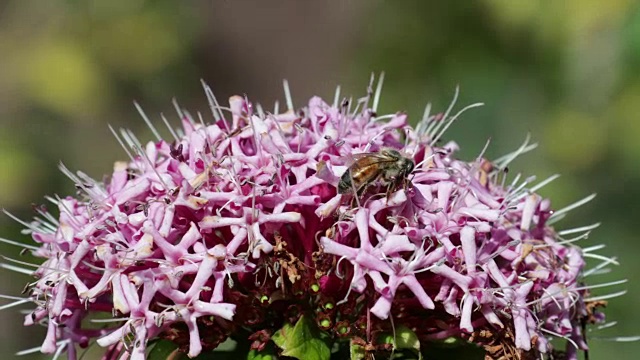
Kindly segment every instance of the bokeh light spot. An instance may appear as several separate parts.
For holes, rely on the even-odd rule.
[[[554,119],[547,124],[545,131],[545,149],[552,158],[567,168],[565,172],[569,172],[573,170],[583,170],[592,167],[602,158],[604,150],[606,146],[606,129],[604,125],[587,114],[565,109],[556,114]]]
[[[24,84],[26,89],[25,93],[42,106],[48,109],[70,116],[84,114],[90,109],[95,112],[100,102],[103,81],[99,70],[91,60],[86,52],[79,46],[63,42],[44,42],[33,47],[29,54],[25,54],[25,62],[22,67]]]

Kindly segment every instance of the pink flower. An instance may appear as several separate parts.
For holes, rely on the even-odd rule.
[[[350,335],[370,339],[370,332],[392,332],[390,319],[413,330],[422,342],[455,336],[493,348],[499,343],[505,353],[515,349],[535,354],[552,352],[549,336],[565,337],[572,355],[575,347],[586,350],[581,328],[583,322],[603,321],[584,284],[585,253],[562,235],[574,232],[587,235],[591,227],[559,232],[550,226],[564,211],[553,212],[549,202],[534,192],[549,181],[532,185],[532,179],[507,179],[506,166],[517,156],[533,148],[526,143],[514,153],[492,162],[480,156],[469,162],[456,159],[457,143],[438,144],[444,132],[460,114],[425,115],[415,128],[407,124],[407,114],[376,115],[377,102],[368,96],[353,102],[346,99],[331,105],[314,96],[303,109],[270,114],[242,97],[231,97],[228,108],[220,107],[207,86],[215,120],[208,125],[178,108],[183,127],[169,130],[174,138],[165,142],[149,122],[157,140],[143,145],[129,130],[113,131],[131,160],[116,163],[110,180],[103,183],[61,167],[82,193],[77,197],[48,199],[58,207],[59,217],[39,208],[42,219],[27,225],[38,247],[27,247],[43,260],[28,291],[36,307],[25,319],[25,325],[40,323],[49,327],[41,352],[50,353],[67,350],[70,358],[76,358],[75,346],[87,347],[91,341],[110,349],[105,359],[128,353],[131,359],[143,359],[150,341],[161,338],[173,341],[191,357],[213,348],[242,329],[251,329],[253,339],[263,339],[303,313],[325,321],[322,326],[331,337],[341,337],[337,325],[353,324]],[[337,194],[337,187],[353,153],[377,152],[385,148],[397,149],[416,164],[412,173],[392,187],[373,180],[362,194]],[[86,325],[99,313],[114,315],[104,328]]]

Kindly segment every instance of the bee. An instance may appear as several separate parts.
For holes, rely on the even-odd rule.
[[[391,149],[383,149],[378,152],[357,154],[353,156],[354,162],[342,176],[338,184],[338,192],[341,194],[346,194],[351,192],[355,189],[357,196],[361,195],[366,189],[370,185],[379,180],[382,185],[387,186],[387,195],[402,182],[406,180],[406,177],[414,170],[414,162],[410,159],[403,156],[397,150]]]

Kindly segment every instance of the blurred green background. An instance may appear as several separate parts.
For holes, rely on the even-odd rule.
[[[98,179],[111,171],[113,162],[126,157],[106,126],[130,127],[144,140],[152,139],[131,102],[136,99],[157,124],[162,113],[178,125],[170,100],[175,96],[184,108],[209,114],[200,79],[207,81],[222,101],[233,94],[244,94],[268,107],[283,96],[281,80],[288,78],[296,107],[315,94],[331,99],[336,85],[343,84],[343,94],[363,95],[371,72],[386,71],[381,112],[407,111],[415,122],[429,100],[439,112],[447,107],[457,84],[462,89],[458,108],[476,101],[487,105],[467,112],[446,135],[462,146],[461,156],[471,160],[491,137],[488,153],[491,159],[517,148],[529,132],[540,147],[511,166],[511,173],[537,174],[541,179],[558,172],[563,176],[541,191],[559,208],[596,191],[597,200],[571,214],[558,227],[603,223],[581,246],[607,244],[601,254],[618,257],[621,264],[610,274],[592,277],[591,284],[628,277],[628,285],[594,292],[598,295],[627,288],[629,294],[611,301],[607,311],[609,320],[620,320],[617,327],[591,335],[603,337],[639,335],[640,311],[634,307],[640,300],[640,245],[637,216],[640,189],[640,2],[624,0],[513,1],[509,0],[463,1],[273,1],[156,1],[132,0],[107,1],[17,0],[0,2],[0,205],[23,218],[31,218],[31,203],[43,203],[45,194],[73,194],[73,186],[56,170],[59,160]],[[16,351],[41,344],[43,329],[22,327],[22,315],[15,309],[0,312],[0,357],[11,358]],[[591,358],[638,359],[640,343],[617,343],[593,339]],[[18,295],[29,278],[2,270],[0,278],[1,293]],[[16,224],[4,215],[0,217],[0,237],[28,241]],[[18,248],[1,246],[1,253],[18,258]]]

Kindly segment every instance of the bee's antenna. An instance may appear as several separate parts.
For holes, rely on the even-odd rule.
[[[424,159],[414,166],[414,171],[413,169],[412,173],[426,162],[428,161],[437,155],[437,152],[434,152],[434,153],[430,155]]]

